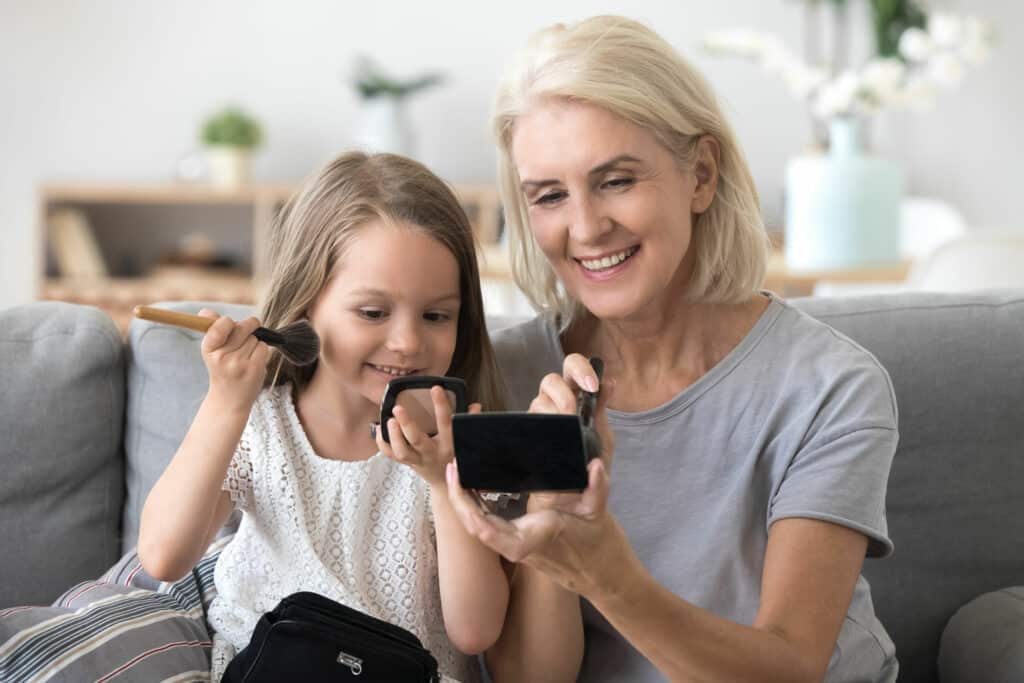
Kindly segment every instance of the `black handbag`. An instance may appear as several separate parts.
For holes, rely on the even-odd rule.
[[[370,616],[313,592],[299,592],[282,599],[274,609],[260,618],[248,645],[231,660],[222,679],[226,683],[258,683],[297,680],[312,683],[323,681],[358,681],[364,683],[436,683],[440,680],[437,661],[414,634],[403,628]]]

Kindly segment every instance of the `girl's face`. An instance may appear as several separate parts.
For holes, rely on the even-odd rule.
[[[395,377],[412,374],[425,375],[444,375],[450,365],[455,348],[460,303],[459,268],[455,257],[445,246],[412,224],[401,223],[392,226],[376,220],[361,228],[352,238],[333,275],[309,312],[311,324],[320,336],[322,347],[317,373],[328,373],[330,382],[377,405],[381,402],[386,384]]]
[[[674,158],[650,132],[595,106],[558,100],[540,102],[516,121],[511,147],[528,210],[531,229],[539,245],[567,290],[597,317],[607,319],[628,318],[643,312],[647,306],[664,304],[666,298],[683,296],[693,267],[688,255],[692,231],[692,213],[700,211],[696,175],[682,170]]]

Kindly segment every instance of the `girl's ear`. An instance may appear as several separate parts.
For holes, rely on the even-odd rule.
[[[720,154],[720,147],[718,142],[712,135],[704,135],[698,140],[693,171],[697,182],[691,204],[691,210],[698,215],[709,208],[716,193],[719,176]]]

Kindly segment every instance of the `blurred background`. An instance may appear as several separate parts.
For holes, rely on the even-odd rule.
[[[789,163],[822,142],[803,101],[763,67],[708,50],[709,33],[741,26],[772,34],[798,54],[837,37],[835,18],[809,19],[808,3],[798,0],[728,0],[721,2],[666,2],[662,0],[484,3],[465,0],[348,2],[325,0],[242,0],[153,2],[123,0],[0,2],[0,309],[45,297],[73,299],[87,288],[77,284],[97,267],[101,291],[116,279],[151,275],[155,266],[207,265],[249,277],[259,270],[260,230],[296,183],[325,161],[374,134],[367,120],[370,99],[357,88],[362,58],[398,82],[438,74],[441,79],[403,97],[405,150],[459,188],[489,240],[500,241],[500,228],[492,219],[496,156],[488,125],[492,95],[504,67],[533,31],[549,24],[604,13],[622,14],[648,23],[702,70],[715,88],[745,150],[761,196],[766,222],[781,243],[786,221],[786,181]],[[884,108],[864,120],[862,153],[883,158],[902,173],[902,196],[939,200],[941,221],[951,208],[964,230],[1024,234],[1018,208],[1024,141],[1024,89],[1020,86],[1024,52],[1016,32],[1024,30],[1024,4],[1017,0],[919,2],[928,12],[961,13],[984,18],[996,33],[990,56],[946,91],[936,93],[930,109]],[[213,166],[202,139],[205,124],[229,106],[258,124],[259,144],[252,149],[249,176],[214,188]],[[842,28],[851,63],[873,52],[872,1],[848,0]],[[911,267],[903,253],[897,263],[838,264],[836,280],[904,280]],[[830,266],[807,263],[776,287],[804,294],[828,276]],[[203,291],[168,288],[123,295],[128,298],[201,298]],[[101,254],[77,265],[69,252]],[[491,308],[521,309],[509,298]],[[815,276],[800,281],[798,270]],[[490,275],[501,279],[500,263]]]

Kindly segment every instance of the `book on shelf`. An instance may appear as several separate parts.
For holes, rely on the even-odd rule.
[[[47,216],[47,225],[49,242],[59,271],[63,277],[76,278],[103,278],[108,276],[108,270],[95,235],[85,215],[81,210],[70,208],[62,208],[51,211]]]

